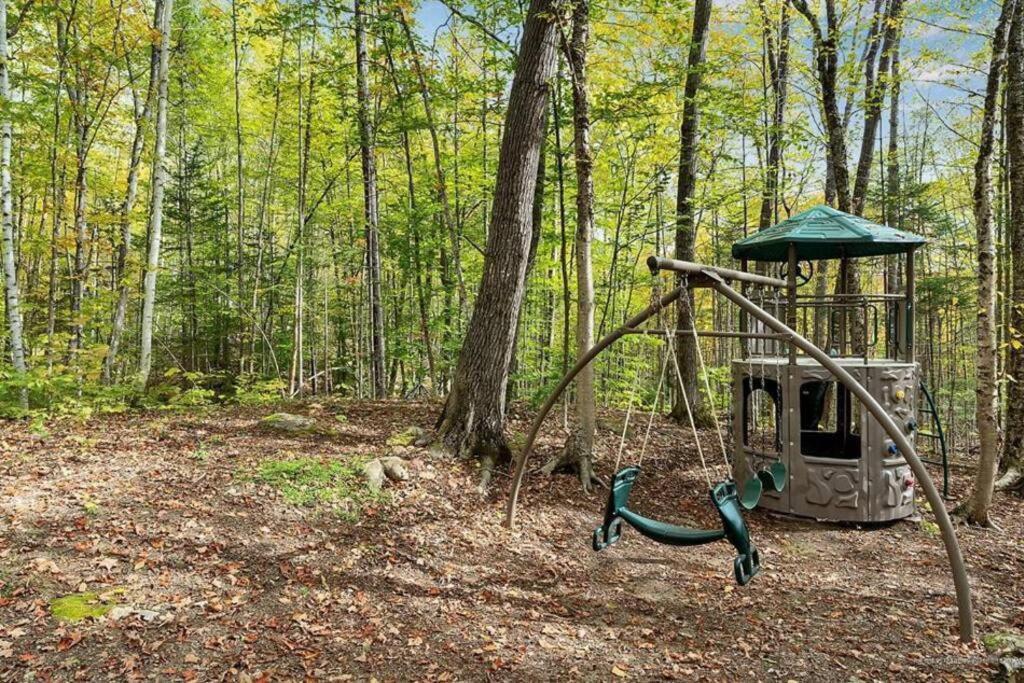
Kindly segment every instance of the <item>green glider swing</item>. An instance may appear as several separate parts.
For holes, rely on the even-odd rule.
[[[756,506],[765,488],[781,492],[786,482],[786,469],[783,463],[777,461],[749,479],[741,495],[733,479],[728,477],[717,483],[713,483],[699,438],[689,400],[684,391],[681,395],[710,494],[711,502],[720,516],[722,529],[699,529],[680,526],[652,519],[636,513],[628,507],[630,493],[640,472],[658,403],[652,407],[637,464],[619,469],[632,407],[634,391],[628,407],[615,465],[616,473],[611,482],[603,523],[593,531],[592,546],[597,552],[620,540],[623,521],[643,535],[658,543],[676,546],[696,546],[727,539],[738,552],[734,562],[734,576],[739,585],[746,585],[760,570],[759,554],[752,542],[741,511]],[[667,346],[656,395],[660,397],[669,360],[673,362],[677,381],[683,386],[681,372],[675,350],[674,333],[666,327],[664,332]],[[686,297],[690,326],[707,395],[712,397],[709,377],[699,345],[692,312]],[[716,430],[723,460],[729,472],[727,452],[720,430]]]

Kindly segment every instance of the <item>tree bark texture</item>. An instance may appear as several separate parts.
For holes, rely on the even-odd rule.
[[[543,140],[550,81],[554,73],[556,50],[556,29],[553,0],[531,0],[510,93],[500,152],[483,275],[441,424],[440,433],[446,446],[459,455],[480,455],[489,460],[506,459],[510,454],[504,434],[505,396],[519,313],[523,299],[532,233],[532,215],[538,166]]]
[[[712,8],[712,0],[696,0],[685,82],[683,117],[680,130],[680,154],[676,206],[675,256],[677,260],[695,261],[696,222],[694,200],[696,181],[696,166],[699,148],[698,138],[699,112],[697,97],[702,81]],[[677,392],[685,392],[696,423],[700,426],[710,426],[714,423],[700,395],[697,380],[697,349],[692,335],[679,334],[676,352],[684,387],[677,387]],[[687,291],[677,302],[677,330],[689,330],[694,300],[693,291]],[[685,417],[686,403],[678,393],[671,415],[679,421]]]

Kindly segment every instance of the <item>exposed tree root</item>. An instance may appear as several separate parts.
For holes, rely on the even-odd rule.
[[[592,492],[594,486],[606,487],[606,485],[593,471],[592,453],[582,447],[581,439],[578,430],[574,430],[567,439],[566,444],[558,455],[551,458],[540,470],[545,475],[549,476],[561,471],[574,473],[578,476],[583,491],[588,494]]]
[[[996,481],[994,487],[995,491],[1014,491],[1020,493],[1024,493],[1024,471],[1014,467],[1010,467],[1003,476]]]

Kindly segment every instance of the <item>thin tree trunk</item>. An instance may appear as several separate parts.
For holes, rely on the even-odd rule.
[[[397,12],[410,52],[423,103],[426,123],[431,141],[436,183],[436,192],[438,201],[441,207],[441,216],[451,244],[451,263],[455,272],[460,314],[463,318],[467,314],[468,301],[461,262],[461,238],[452,215],[435,114],[424,68],[420,58],[417,46],[403,8],[399,6]]]
[[[15,371],[23,376],[27,369],[16,266],[14,232],[12,217],[12,187],[11,170],[12,124],[7,113],[10,102],[9,69],[9,55],[7,41],[7,0],[0,0],[0,102],[3,106],[3,118],[0,123],[0,201],[2,205],[3,261],[5,281],[5,299],[12,360]],[[22,389],[20,400],[24,409],[28,407],[27,393]]]
[[[125,195],[120,211],[121,229],[121,238],[117,253],[116,276],[118,287],[118,298],[115,308],[106,357],[103,366],[103,381],[110,382],[115,365],[124,328],[131,284],[127,275],[127,259],[131,246],[131,214],[138,194],[138,182],[144,149],[145,130],[150,118],[153,95],[156,87],[159,51],[155,43],[151,48],[149,78],[145,95],[141,102],[135,89],[130,59],[126,58],[127,67],[133,83],[134,130]],[[155,0],[154,25],[159,22],[162,11],[163,0]]]
[[[240,67],[240,50],[238,30],[238,0],[231,0],[231,24],[233,55],[233,81],[234,99],[236,163],[236,265],[237,298],[239,311],[238,345],[239,351],[239,371],[244,373],[246,369],[245,348],[246,350],[244,316],[242,312],[245,299],[243,293],[245,277],[243,272],[244,256],[244,231],[245,209],[243,142],[241,104]]]
[[[814,40],[816,72],[820,87],[827,142],[827,165],[839,210],[847,212],[851,211],[851,200],[844,120],[839,110],[837,90],[839,38],[839,21],[834,0],[826,0],[827,25],[826,32],[822,31],[817,15],[808,6],[806,0],[792,0],[793,7],[803,15],[810,24]]]
[[[356,43],[358,113],[364,201],[364,219],[366,243],[366,257],[371,325],[371,375],[374,398],[383,398],[387,390],[387,383],[385,359],[384,318],[381,296],[381,269],[378,224],[378,209],[377,180],[373,125],[369,86],[369,72],[363,0],[354,0],[354,16]]]
[[[587,56],[589,33],[589,0],[577,0],[573,7],[573,20],[571,40],[567,50],[572,79],[574,148],[577,185],[576,207],[577,219],[575,248],[577,272],[577,320],[576,343],[577,358],[583,357],[594,344],[594,291],[591,256],[591,244],[594,221],[594,194],[593,163],[590,141],[590,115],[587,76]],[[593,476],[593,454],[596,425],[596,410],[594,380],[594,368],[592,364],[587,366],[577,375],[575,410],[577,423],[567,439],[561,461],[574,464],[584,491],[589,493]]]
[[[152,345],[157,274],[159,266],[162,232],[164,190],[167,178],[165,163],[168,97],[169,61],[173,0],[164,0],[163,14],[160,18],[160,33],[155,140],[152,169],[153,179],[150,214],[148,256],[143,288],[143,299],[139,371],[135,387],[140,391],[145,391],[152,365]]]
[[[866,78],[864,102],[864,127],[851,204],[852,212],[862,216],[867,195],[878,125],[881,118],[882,107],[889,82],[890,63],[896,43],[899,41],[903,23],[902,10],[903,0],[890,0],[884,19],[885,31],[878,65],[871,78]]]
[[[771,126],[769,131],[768,154],[765,181],[763,186],[758,226],[760,231],[778,220],[779,186],[779,176],[782,160],[783,129],[788,82],[789,40],[789,5],[788,0],[783,1],[779,26],[779,41],[777,53],[773,33],[773,24],[768,15],[764,0],[758,0],[762,18],[764,39],[771,79],[773,108]]]
[[[902,229],[903,225],[903,216],[902,183],[899,154],[899,129],[901,78],[899,52],[900,45],[898,39],[893,48],[893,54],[891,64],[891,75],[892,81],[890,93],[889,141],[886,159],[887,174],[886,189],[887,209],[885,213],[885,221],[891,226]],[[890,294],[898,292],[899,271],[897,257],[891,256],[886,258],[885,291]]]
[[[697,96],[702,83],[712,6],[712,0],[696,0],[684,91],[683,118],[680,131],[680,154],[676,206],[675,259],[693,261],[695,256],[696,222],[694,203],[698,149],[699,111]],[[713,418],[705,405],[697,386],[697,351],[693,337],[679,333],[676,352],[683,383],[677,390],[686,394],[695,422],[699,426],[713,426]],[[677,306],[677,330],[689,329],[694,300],[692,290],[688,290],[685,296],[680,297]],[[687,402],[679,395],[672,410],[673,419],[684,420]]]
[[[504,435],[505,399],[509,367],[514,348],[517,323],[523,298],[533,230],[533,210],[551,78],[554,74],[556,48],[553,0],[532,0],[528,12],[510,95],[498,164],[491,224],[488,234],[483,276],[456,369],[454,380],[440,423],[440,435],[447,447],[457,454],[484,456],[485,472],[498,459],[508,459],[510,452]]]

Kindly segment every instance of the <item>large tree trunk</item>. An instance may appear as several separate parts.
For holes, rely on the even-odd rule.
[[[1017,331],[1010,334],[1007,366],[1007,374],[1015,380],[1008,383],[1007,396],[1006,435],[1004,447],[1006,474],[998,483],[1000,489],[1019,487],[1024,483],[1024,335],[1019,331],[1024,330],[1024,260],[1021,256],[1024,252],[1024,2],[1018,0],[1008,39],[1007,83],[1006,88],[1006,140],[1009,165],[1009,185],[1011,212],[1008,223],[1010,234],[1010,251],[1013,255],[1011,305],[1009,329]]]
[[[594,292],[591,257],[591,244],[594,220],[594,196],[593,163],[590,142],[589,98],[586,68],[589,31],[589,0],[577,0],[573,12],[572,38],[567,50],[572,76],[574,146],[577,187],[576,205],[577,219],[576,235],[577,295],[577,359],[586,354],[594,344]],[[564,464],[574,466],[584,490],[589,493],[593,477],[593,452],[596,427],[596,407],[594,383],[594,367],[590,363],[576,377],[576,397],[575,410],[577,422],[568,437],[562,454],[546,467],[551,470]]]
[[[712,5],[712,0],[696,0],[684,91],[684,106],[680,134],[680,154],[676,206],[675,259],[693,261],[695,256],[696,226],[694,204],[696,181],[696,166],[699,146],[697,138],[699,119],[697,96],[702,82]],[[715,423],[700,394],[697,383],[697,349],[692,335],[678,334],[676,352],[683,383],[677,390],[686,394],[697,426],[711,426]],[[677,330],[689,329],[694,300],[691,290],[677,302]],[[671,414],[677,420],[684,420],[686,412],[686,402],[679,393]]]
[[[976,376],[976,416],[980,446],[979,463],[972,495],[966,506],[967,521],[987,526],[998,460],[998,415],[996,325],[995,241],[993,215],[991,166],[994,153],[995,127],[1002,74],[1006,57],[1006,35],[1015,11],[1016,0],[1005,0],[993,40],[992,53],[987,83],[978,156],[974,171],[973,209],[976,225],[978,256],[978,294]]]
[[[553,0],[531,0],[510,94],[498,165],[493,206],[482,279],[440,426],[440,434],[445,446],[458,455],[482,455],[487,466],[510,455],[504,432],[506,388],[530,254],[536,181],[543,140],[550,81],[554,72],[556,48],[556,30]]]
[[[0,103],[3,107],[3,118],[0,122],[0,190],[0,202],[2,206],[2,245],[5,282],[5,299],[12,360],[15,371],[20,375],[27,371],[15,257],[14,231],[12,219],[12,191],[11,168],[12,124],[6,112],[10,101],[7,35],[7,0],[0,0]],[[27,408],[27,395],[22,391],[22,405]]]
[[[169,62],[173,0],[164,0],[163,14],[160,18],[160,51],[159,55],[155,141],[153,157],[153,176],[150,215],[148,256],[143,289],[143,303],[141,327],[141,343],[139,369],[136,385],[138,390],[145,391],[152,365],[152,343],[157,274],[159,266],[162,232],[163,206],[164,191],[167,178],[165,166],[168,96]]]
[[[149,79],[144,98],[140,100],[134,82],[130,57],[125,59],[132,83],[132,94],[134,106],[134,133],[130,157],[125,196],[120,208],[121,240],[118,246],[116,273],[118,284],[118,298],[115,308],[106,357],[103,364],[103,377],[108,383],[111,379],[124,329],[131,283],[127,274],[127,260],[131,245],[131,214],[138,194],[138,183],[143,157],[146,127],[149,121],[153,96],[156,86],[159,57],[158,45],[154,44],[151,48]],[[155,0],[154,25],[159,23],[162,10],[162,0]]]
[[[374,398],[381,398],[387,393],[387,380],[385,367],[384,317],[381,296],[381,270],[379,242],[377,180],[373,125],[369,87],[369,70],[363,0],[356,0],[354,4],[354,15],[356,43],[358,113],[364,201],[364,218],[366,245],[366,258],[371,326],[371,374]]]

